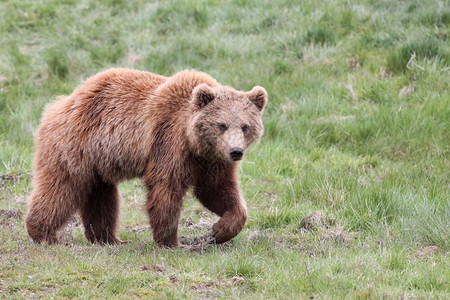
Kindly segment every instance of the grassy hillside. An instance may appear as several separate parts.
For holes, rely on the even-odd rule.
[[[347,1],[270,1],[126,1],[119,0],[51,1],[0,1],[0,298],[249,298],[253,299],[354,298],[450,298],[450,182],[449,178],[450,160],[450,9],[447,1],[415,0],[407,1],[369,0]],[[223,84],[247,91],[255,85],[265,86],[269,94],[269,103],[264,115],[265,133],[261,143],[250,150],[241,167],[241,185],[248,202],[250,218],[244,230],[230,244],[190,250],[164,250],[154,246],[143,209],[145,191],[138,180],[121,184],[122,210],[119,237],[132,242],[118,247],[88,244],[76,217],[62,233],[64,245],[50,246],[32,244],[23,225],[27,197],[31,189],[33,135],[43,109],[56,95],[68,94],[85,78],[105,69],[119,66],[147,70],[169,76],[182,69],[193,68],[209,73]],[[207,212],[192,196],[187,196],[180,226],[181,235],[188,238],[207,233],[216,217]]]

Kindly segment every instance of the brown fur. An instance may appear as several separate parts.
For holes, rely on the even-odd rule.
[[[245,201],[239,188],[237,171],[238,163],[230,158],[230,148],[237,147],[244,151],[250,145],[258,141],[263,131],[261,115],[268,96],[263,88],[257,87],[246,93],[222,86],[207,74],[195,71],[183,71],[169,78],[147,72],[124,69],[111,69],[89,78],[69,96],[61,98],[47,107],[37,133],[36,142],[34,188],[30,197],[28,213],[25,222],[30,236],[37,242],[57,243],[57,232],[75,212],[79,211],[85,230],[85,237],[92,242],[111,243],[121,243],[116,235],[119,210],[117,183],[122,180],[138,177],[142,178],[147,190],[146,210],[149,216],[154,239],[158,244],[170,247],[179,245],[177,230],[183,197],[189,187],[193,187],[195,194],[204,206],[222,218],[213,226],[212,235],[218,243],[225,242],[238,234],[244,225],[247,215]]]

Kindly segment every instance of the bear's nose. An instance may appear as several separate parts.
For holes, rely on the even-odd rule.
[[[230,149],[230,155],[233,161],[236,161],[241,160],[241,159],[243,155],[243,149],[242,149],[238,147],[234,147]]]

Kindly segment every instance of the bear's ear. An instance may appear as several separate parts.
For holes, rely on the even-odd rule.
[[[266,104],[268,99],[268,95],[266,91],[263,87],[257,86],[255,86],[251,91],[247,92],[247,96],[249,100],[255,104],[261,112],[264,108]]]
[[[194,88],[192,95],[192,98],[195,104],[198,108],[202,108],[203,107],[215,99],[215,93],[214,91],[211,87],[204,83],[202,83]]]

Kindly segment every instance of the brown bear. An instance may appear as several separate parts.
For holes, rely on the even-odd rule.
[[[256,86],[249,92],[241,92],[220,84],[209,75],[193,70],[182,71],[169,78],[148,72],[126,69],[110,69],[88,79],[69,96],[61,98],[47,106],[38,129],[35,144],[33,190],[29,202],[25,224],[32,239],[37,242],[58,243],[57,232],[75,212],[79,211],[88,241],[112,244],[122,242],[116,235],[119,210],[119,196],[117,185],[121,180],[141,177],[147,190],[147,201],[145,207],[148,214],[154,239],[157,244],[169,247],[180,246],[177,230],[183,198],[189,187],[193,187],[193,193],[205,207],[221,217],[212,227],[210,241],[222,243],[236,236],[242,229],[247,217],[246,204],[238,183],[238,165],[247,147],[259,140],[263,132],[262,113],[267,101],[267,94],[264,88]]]

